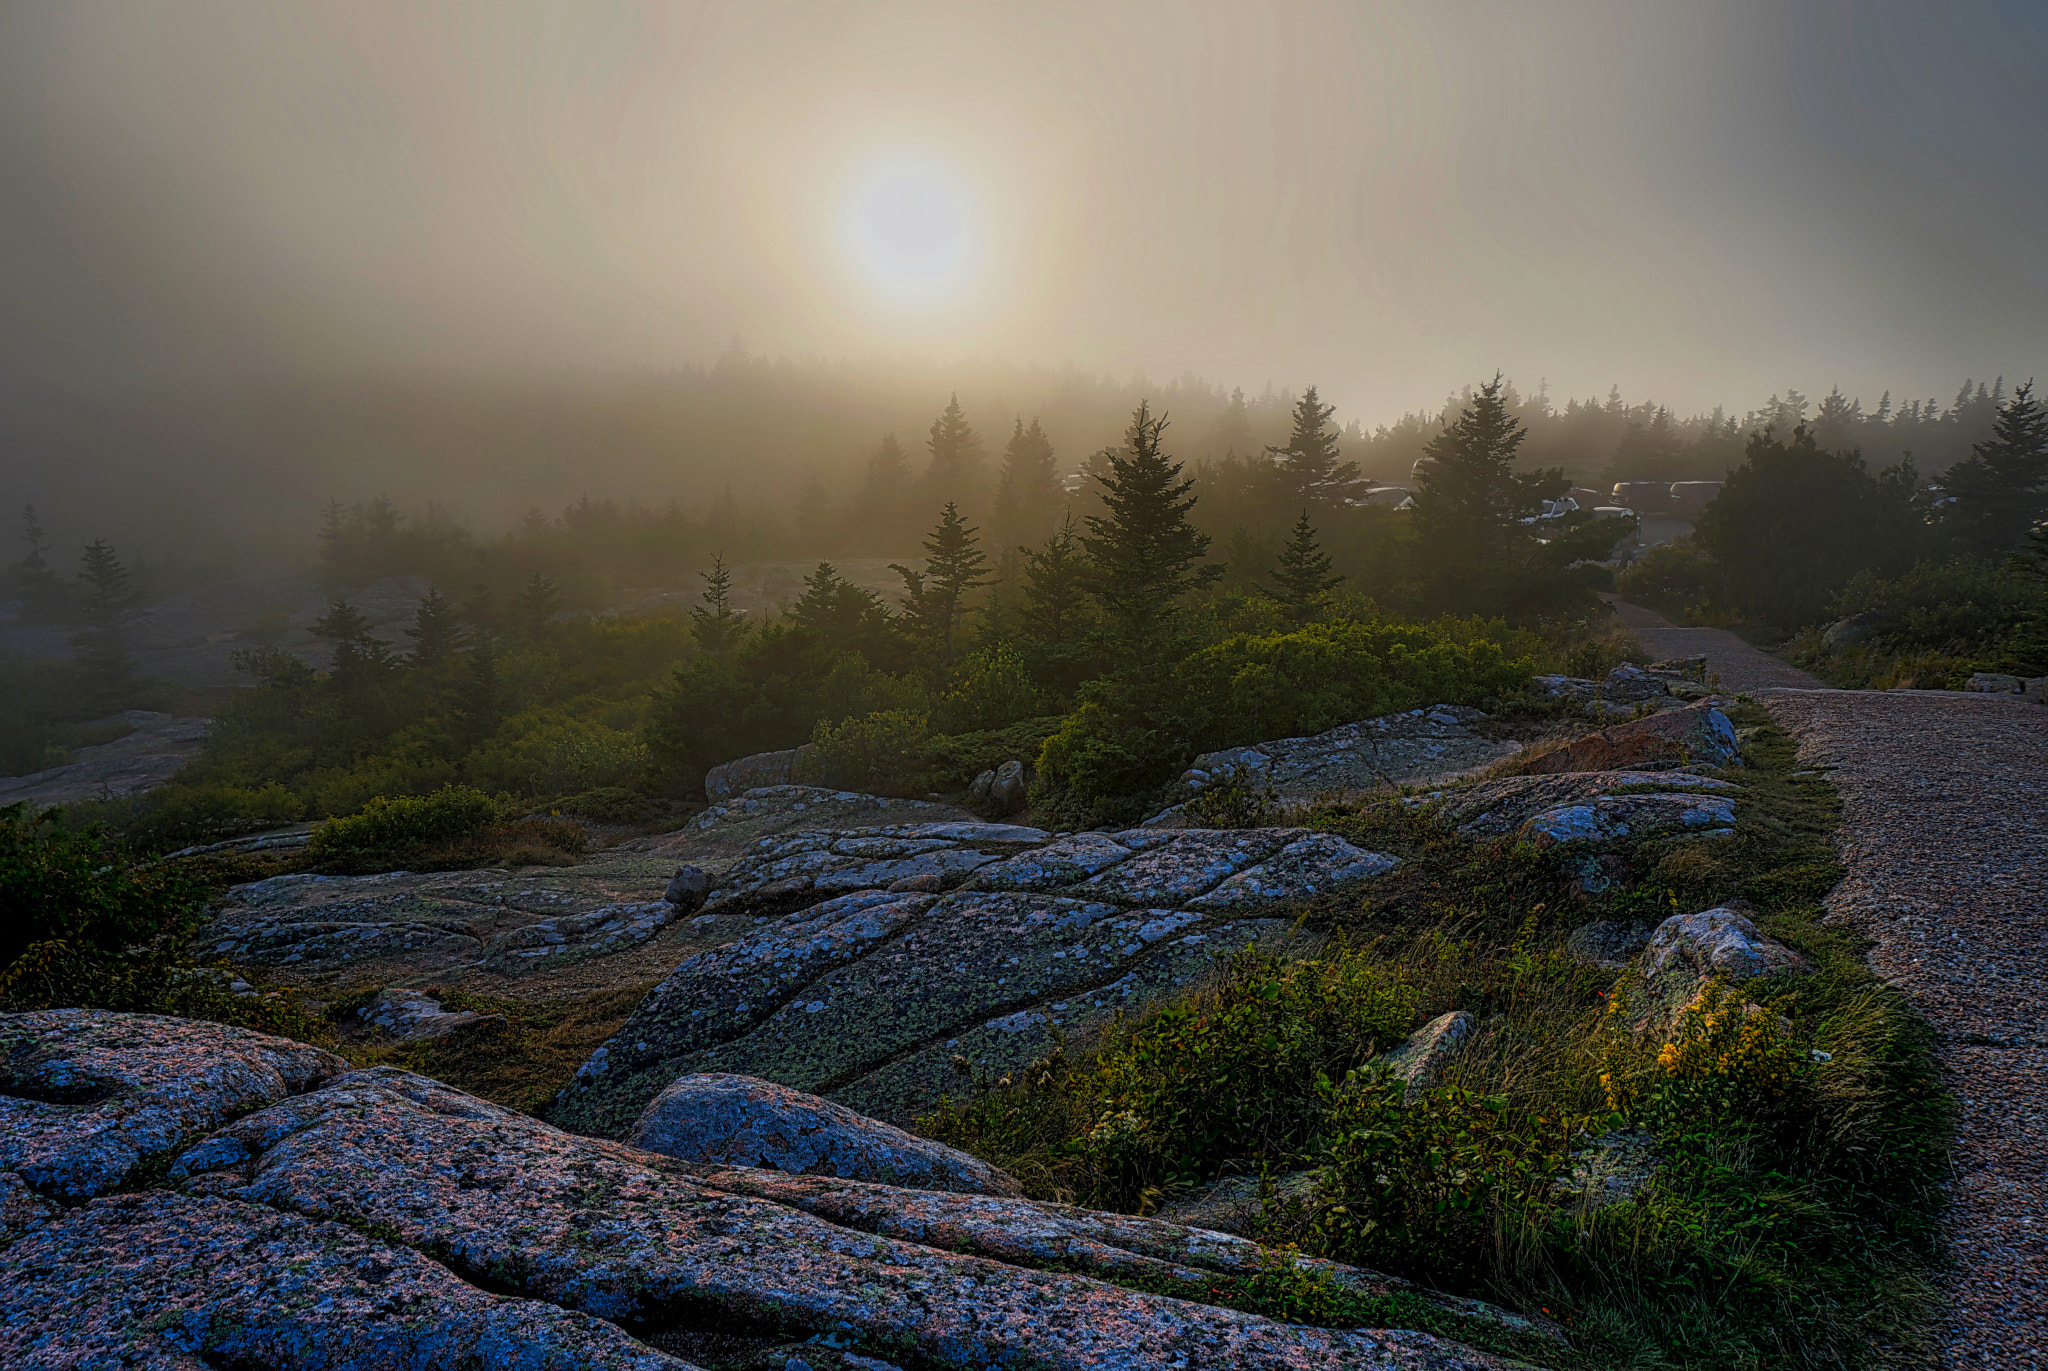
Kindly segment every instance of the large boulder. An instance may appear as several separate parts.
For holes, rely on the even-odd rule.
[[[810,750],[809,743],[790,749],[753,754],[713,767],[705,774],[704,787],[707,798],[714,803],[724,801],[755,788],[788,785],[796,780],[799,766]]]
[[[356,1024],[362,1028],[379,1031],[402,1042],[436,1039],[488,1024],[506,1022],[504,1013],[484,1014],[467,1010],[448,1011],[439,1000],[421,991],[401,988],[387,988],[377,994],[373,1000],[355,1011]]]
[[[1739,762],[1739,746],[1733,724],[1713,701],[1701,701],[1692,705],[1624,722],[1555,747],[1531,750],[1516,760],[1511,770],[1526,775],[1687,767],[1725,767]]]
[[[1689,988],[1713,976],[1735,983],[1768,976],[1809,974],[1813,968],[1804,957],[1762,932],[1753,921],[1754,908],[1737,899],[1711,909],[1667,918],[1654,931],[1642,955],[1643,978],[1652,985],[1683,985]]]
[[[1251,1242],[1165,1223],[998,1196],[907,1190],[868,1182],[676,1161],[641,1149],[574,1136],[420,1076],[387,1068],[341,1075],[153,1149],[152,1187],[63,1208],[34,1194],[66,1177],[0,1173],[0,1202],[12,1239],[0,1252],[0,1363],[23,1366],[513,1366],[689,1370],[693,1348],[754,1366],[1036,1366],[1052,1371],[1308,1371],[1503,1371],[1507,1363],[1439,1338],[1396,1330],[1307,1328],[1196,1301],[1287,1262],[1366,1295],[1409,1294],[1447,1313],[1516,1327],[1521,1321],[1368,1271],[1266,1251]],[[110,1081],[152,1080],[175,1057],[208,1082],[248,1067],[250,1043],[222,1038],[219,1062],[178,1020],[98,1015],[77,1054]],[[55,1155],[71,1143],[75,1117],[26,1115],[9,1134],[32,1155]],[[0,1039],[50,1031],[41,1016],[0,1017]]]
[[[1381,1056],[1378,1062],[1407,1084],[1406,1097],[1410,1100],[1434,1087],[1449,1064],[1467,1045],[1478,1031],[1478,1019],[1468,1011],[1454,1010],[1435,1017],[1397,1047]]]
[[[1712,821],[1709,827],[1732,823],[1734,783],[1682,771],[1617,770],[1506,777],[1389,802],[1429,809],[1462,836],[1479,839],[1516,835],[1532,841],[1555,842],[1571,836],[1607,840],[1651,836]],[[1688,816],[1705,816],[1698,822],[1686,822]],[[1712,799],[1712,810],[1699,807]]]
[[[769,1168],[792,1174],[816,1174],[878,1182],[905,1188],[1021,1197],[1022,1189],[1013,1178],[972,1156],[804,1092],[751,1077],[719,1072],[682,1076],[653,1100],[626,1138],[632,1145],[686,1162]]]

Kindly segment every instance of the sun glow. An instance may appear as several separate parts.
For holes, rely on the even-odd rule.
[[[849,251],[878,290],[904,300],[944,301],[956,298],[971,281],[977,264],[978,234],[970,198],[950,179],[926,169],[890,168],[866,177],[854,190],[846,213],[845,236]]]

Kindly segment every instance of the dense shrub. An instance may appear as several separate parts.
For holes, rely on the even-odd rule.
[[[1528,680],[1536,665],[1527,657],[1509,658],[1498,641],[1457,631],[1465,627],[1350,621],[1309,626],[1287,633],[1235,635],[1168,668],[1098,680],[1083,688],[1080,706],[1045,744],[1038,767],[1048,789],[1091,803],[1153,791],[1201,751],[1280,737],[1310,734],[1374,715],[1438,703],[1476,704],[1513,692]]]
[[[877,794],[905,794],[923,768],[925,750],[929,737],[929,725],[925,715],[901,711],[889,711],[848,719],[835,725],[820,721],[812,734],[811,749],[804,757],[797,776],[802,782]]]
[[[426,796],[374,797],[356,814],[329,820],[313,832],[308,851],[315,859],[404,848],[463,837],[484,830],[499,821],[499,803],[485,793],[468,786],[447,786]]]
[[[536,709],[507,720],[498,737],[474,750],[466,763],[470,781],[480,788],[528,796],[547,797],[617,786],[630,786],[643,776],[648,759],[647,749],[637,734],[573,716],[560,709]]]
[[[203,907],[205,889],[169,868],[132,868],[124,849],[99,830],[66,827],[61,809],[33,814],[25,803],[0,808],[0,911],[0,966],[11,964],[31,945],[52,940],[109,953],[165,935],[190,931]]]
[[[1048,697],[1035,683],[1023,657],[1010,645],[999,645],[969,656],[954,670],[952,688],[940,699],[939,723],[949,734],[994,731],[1042,714],[1048,706]]]

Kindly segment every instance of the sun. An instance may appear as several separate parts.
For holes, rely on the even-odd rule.
[[[851,255],[878,289],[904,299],[938,300],[956,297],[971,278],[976,246],[971,202],[956,185],[930,171],[895,169],[878,172],[855,187],[847,217],[847,241]]]

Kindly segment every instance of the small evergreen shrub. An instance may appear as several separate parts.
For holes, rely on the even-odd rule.
[[[374,797],[356,814],[328,820],[315,830],[309,842],[309,856],[319,859],[408,848],[470,836],[496,824],[500,816],[499,804],[490,796],[469,786],[450,785],[425,796]]]

